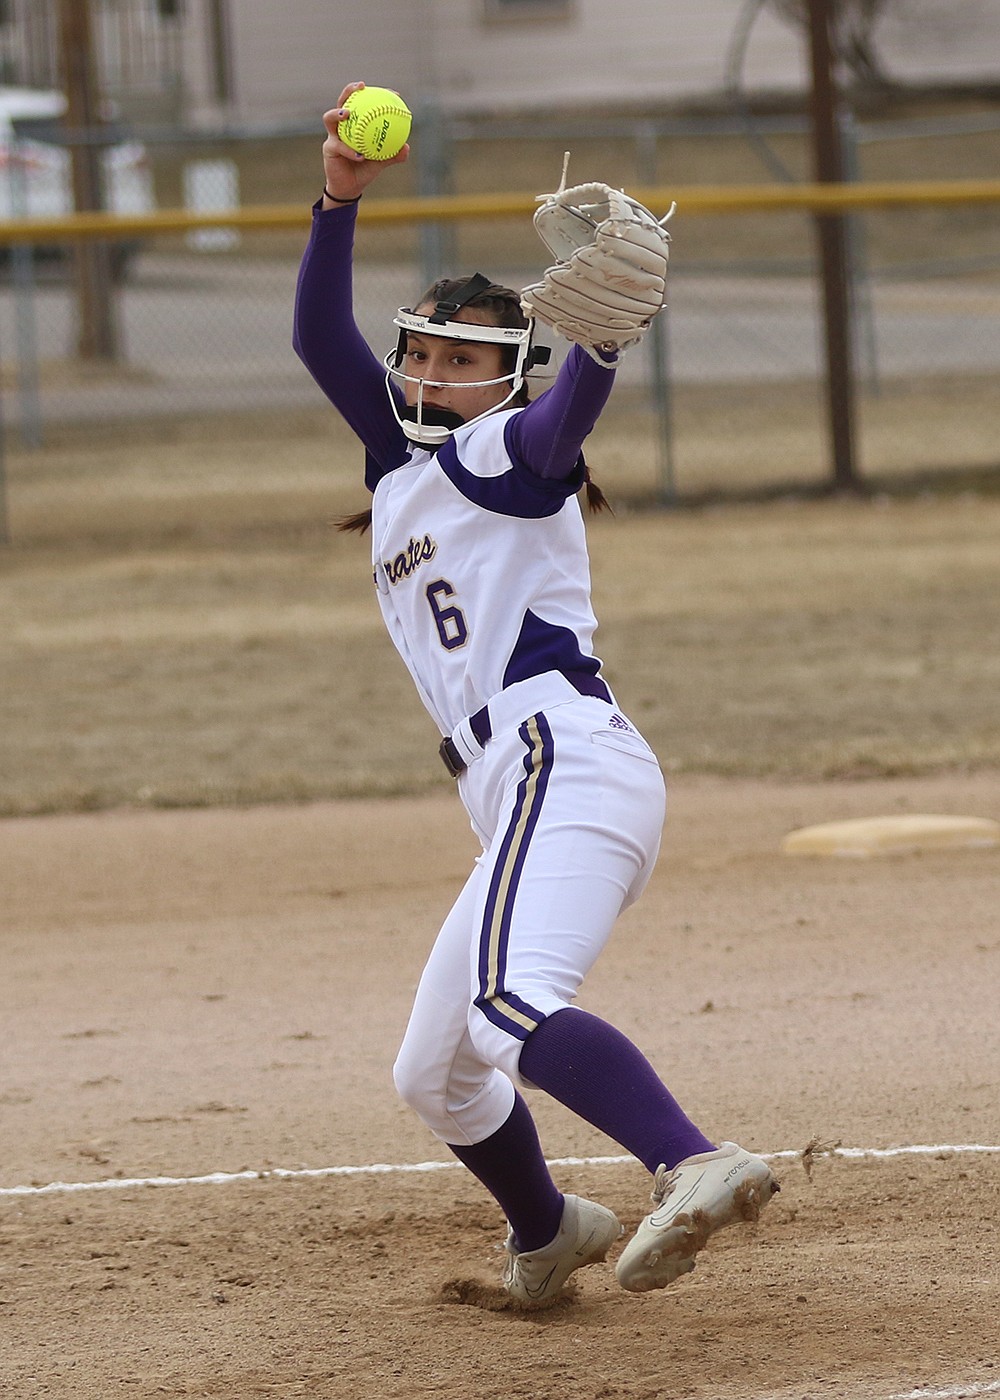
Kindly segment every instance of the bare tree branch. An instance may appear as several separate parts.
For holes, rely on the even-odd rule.
[[[881,16],[891,7],[893,0],[830,0],[833,15],[832,38],[837,59],[864,87],[880,87],[888,85],[889,78],[878,54],[874,32]],[[808,25],[807,0],[766,0],[766,7],[786,22],[805,29]]]

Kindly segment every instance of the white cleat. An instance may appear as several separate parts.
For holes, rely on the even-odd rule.
[[[695,1257],[714,1232],[740,1221],[755,1221],[779,1187],[768,1165],[760,1158],[727,1141],[714,1151],[688,1157],[669,1172],[664,1165],[656,1171],[652,1196],[655,1209],[645,1217],[617,1261],[616,1276],[622,1287],[638,1293],[665,1287],[695,1268]]]
[[[623,1227],[611,1211],[597,1203],[574,1195],[566,1195],[559,1231],[549,1244],[533,1251],[519,1252],[513,1247],[513,1234],[509,1235],[505,1246],[508,1254],[503,1273],[503,1282],[508,1294],[524,1305],[537,1305],[553,1302],[570,1274],[577,1269],[604,1259],[609,1248],[623,1234]]]

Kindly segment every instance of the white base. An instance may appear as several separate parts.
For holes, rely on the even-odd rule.
[[[782,849],[785,854],[800,855],[868,856],[923,851],[979,848],[991,849],[1000,847],[1000,823],[986,818],[911,814],[839,821],[797,829],[784,838]]]

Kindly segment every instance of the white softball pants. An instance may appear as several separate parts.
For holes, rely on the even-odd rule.
[[[439,1139],[457,1146],[480,1143],[499,1129],[512,1111],[515,1086],[527,1088],[517,1069],[523,1042],[545,1017],[569,1005],[608,938],[618,914],[641,894],[656,862],[666,801],[662,775],[651,748],[615,707],[594,698],[580,697],[537,714],[491,740],[483,753],[459,778],[459,791],[484,850],[440,931],[420,980],[407,1030],[393,1071],[398,1091]]]

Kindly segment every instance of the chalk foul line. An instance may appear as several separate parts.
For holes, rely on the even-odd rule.
[[[30,1197],[63,1194],[159,1187],[219,1185],[268,1180],[301,1180],[398,1174],[423,1174],[456,1169],[463,1165],[457,1161],[432,1161],[416,1163],[379,1163],[292,1169],[277,1167],[179,1177],[163,1176],[131,1178],[117,1177],[84,1182],[52,1182],[41,1185],[18,1185],[0,1188],[0,1198]],[[819,1149],[815,1155],[840,1157],[851,1160],[922,1156],[946,1157],[961,1154],[1000,1154],[1000,1145],[974,1144],[939,1144],[935,1145],[906,1145],[889,1148],[835,1147]],[[617,1156],[571,1157],[549,1159],[549,1166],[564,1167],[625,1165],[635,1161],[630,1155]],[[945,1400],[945,1396],[963,1392],[914,1392],[892,1400]],[[760,1154],[767,1160],[793,1160],[803,1157],[802,1151],[789,1149]],[[1000,1392],[1000,1381],[991,1388]]]
[[[886,1400],[971,1400],[976,1397],[1000,1393],[1000,1380],[983,1383],[970,1383],[947,1388],[922,1388],[889,1396]]]

